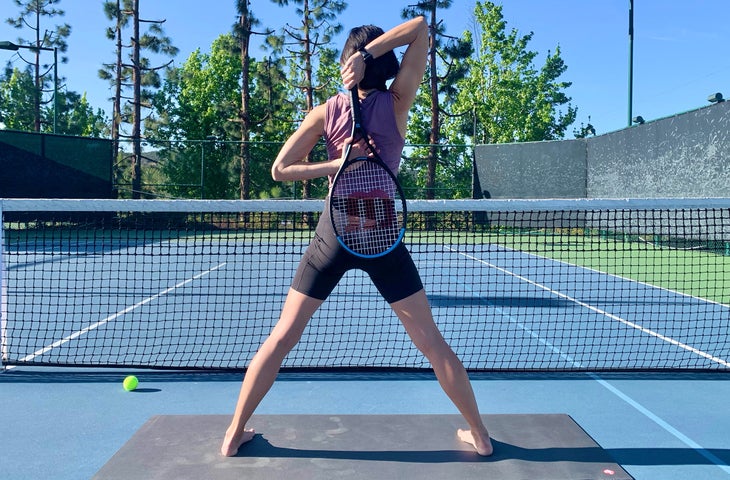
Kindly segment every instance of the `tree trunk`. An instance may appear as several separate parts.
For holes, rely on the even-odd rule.
[[[133,51],[132,69],[133,73],[133,121],[132,136],[133,145],[132,174],[132,198],[139,199],[141,192],[141,161],[142,157],[141,146],[141,80],[140,53],[140,30],[139,7],[139,0],[134,0],[133,7],[133,37],[132,39]]]
[[[250,132],[250,104],[249,77],[249,44],[251,32],[251,24],[250,13],[248,10],[248,2],[245,1],[240,3],[242,8],[240,22],[241,33],[240,40],[240,53],[242,73],[241,107],[240,114],[241,127],[240,162],[240,198],[245,200],[250,198],[250,152],[249,148]]]
[[[436,60],[436,43],[435,34],[437,26],[436,9],[436,5],[434,0],[431,11],[431,31],[429,55],[430,71],[430,81],[432,108],[431,115],[431,127],[429,137],[429,145],[428,166],[426,190],[426,199],[435,199],[435,192],[436,170],[438,154],[438,150],[437,146],[440,140],[439,102],[438,91],[438,76]]]

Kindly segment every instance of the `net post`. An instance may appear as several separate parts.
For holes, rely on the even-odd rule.
[[[4,224],[3,201],[0,199],[0,371],[4,371],[7,358],[7,294],[6,277],[4,265],[5,248],[4,237]]]

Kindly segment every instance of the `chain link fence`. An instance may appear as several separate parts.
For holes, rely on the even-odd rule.
[[[114,168],[114,184],[120,198],[151,198],[190,199],[256,199],[279,198],[285,199],[322,198],[327,194],[327,178],[322,178],[304,182],[276,182],[271,178],[270,169],[283,143],[279,142],[244,142],[224,140],[211,137],[203,140],[163,141],[146,141],[142,143],[142,152],[138,178],[135,182],[136,159],[132,152],[132,142],[121,142]],[[473,165],[473,147],[466,145],[418,145],[408,144],[405,149],[399,177],[407,196],[411,198],[472,198],[480,192]],[[328,157],[324,144],[317,144],[310,155],[310,161],[324,161]],[[435,184],[428,186],[428,159],[433,151],[436,157]]]

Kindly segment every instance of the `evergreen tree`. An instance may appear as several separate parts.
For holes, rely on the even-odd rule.
[[[27,108],[27,105],[32,105],[37,92],[33,80],[33,76],[29,67],[23,70],[17,68],[11,69],[6,69],[4,76],[0,80],[0,123],[4,124],[7,129],[26,131],[33,130],[35,118],[33,110]]]
[[[336,91],[339,80],[339,74],[335,77],[328,76],[324,78],[317,78],[318,65],[325,61],[332,61],[332,51],[330,47],[332,36],[342,31],[342,25],[336,22],[337,17],[347,6],[346,2],[339,0],[271,0],[281,6],[287,7],[291,4],[297,5],[296,12],[301,19],[300,27],[286,25],[279,34],[268,36],[267,42],[277,56],[285,62],[288,72],[288,83],[294,94],[292,100],[304,115],[315,107],[316,92],[320,91],[332,93]],[[304,181],[302,194],[304,198],[309,198],[312,194],[310,181]],[[313,151],[306,160],[312,161],[317,153]],[[300,116],[291,120],[295,122],[301,120]],[[321,54],[327,55],[322,59]]]
[[[116,126],[118,138],[127,137],[132,141],[131,169],[132,198],[140,198],[142,191],[142,127],[145,119],[142,118],[142,109],[150,107],[151,97],[161,85],[161,77],[159,73],[171,64],[172,60],[157,66],[152,66],[152,60],[142,53],[165,57],[172,57],[178,53],[178,49],[172,45],[171,39],[165,35],[162,25],[166,20],[150,20],[142,18],[140,12],[140,0],[124,0],[120,2],[107,2],[103,4],[107,17],[115,23],[107,32],[107,37],[116,41],[116,63],[107,64],[99,74],[115,84],[115,109],[113,113],[113,122],[131,124],[131,135],[122,135],[120,125]],[[124,29],[131,25],[130,45],[122,44],[121,40]],[[143,33],[141,24],[148,25]],[[127,91],[131,88],[131,96]],[[122,100],[126,100],[126,104],[122,104]]]
[[[33,100],[34,131],[41,132],[42,126],[42,92],[51,91],[56,92],[62,79],[54,78],[53,71],[57,72],[57,66],[47,62],[41,63],[41,48],[54,49],[63,53],[67,50],[66,40],[72,30],[68,24],[56,25],[52,31],[43,27],[42,22],[57,16],[61,17],[65,15],[64,11],[55,7],[62,0],[12,0],[20,10],[19,15],[6,19],[7,23],[17,29],[29,29],[32,33],[32,39],[28,40],[21,38],[17,39],[20,45],[37,47],[33,50],[18,51],[18,55],[23,61],[32,66],[35,89]],[[64,55],[54,60],[66,63],[67,59]],[[27,60],[25,52],[31,52],[32,60]],[[51,81],[56,82],[55,86],[47,87]],[[58,100],[54,98],[54,103]]]
[[[253,123],[256,121],[252,115],[251,81],[252,61],[249,52],[251,36],[269,34],[273,32],[257,32],[252,29],[261,23],[254,15],[250,8],[250,0],[236,0],[236,8],[239,16],[238,21],[234,26],[234,36],[238,42],[238,50],[240,55],[241,73],[241,79],[240,108],[238,114],[238,119],[240,130],[240,146],[239,150],[240,166],[239,182],[240,186],[240,199],[251,199],[251,176],[253,156],[250,145]]]
[[[466,73],[465,65],[459,61],[468,57],[472,52],[470,43],[459,38],[445,35],[446,26],[439,18],[439,10],[451,8],[452,0],[420,0],[409,6],[401,12],[404,19],[423,14],[429,24],[430,36],[429,61],[422,90],[415,105],[413,119],[409,127],[409,142],[417,144],[426,144],[428,147],[413,150],[411,158],[426,157],[425,196],[429,199],[435,198],[437,179],[437,164],[448,165],[456,161],[442,156],[447,152],[438,146],[442,141],[442,118],[451,108],[451,103],[456,93],[455,86]],[[425,125],[425,118],[430,120],[429,124]],[[413,161],[406,165],[412,167]],[[416,161],[416,166],[421,162]]]
[[[119,155],[119,146],[120,130],[122,122],[122,93],[123,85],[129,81],[130,71],[123,67],[123,61],[124,45],[122,39],[123,28],[129,23],[129,9],[124,9],[120,0],[108,0],[103,3],[104,15],[112,22],[112,26],[106,29],[106,38],[115,42],[115,61],[111,63],[105,63],[98,72],[99,78],[109,81],[113,88],[112,105],[112,115],[110,133],[113,144],[113,158],[117,159]]]
[[[161,26],[165,20],[149,20],[141,18],[140,11],[140,0],[131,0],[131,12],[133,33],[131,40],[131,63],[126,65],[132,70],[132,83],[133,95],[131,100],[132,114],[132,131],[131,136],[133,147],[132,198],[140,198],[141,190],[141,174],[142,152],[141,147],[143,119],[141,113],[142,107],[148,107],[151,94],[150,88],[159,88],[161,81],[158,71],[167,67],[171,64],[172,60],[161,66],[151,66],[149,58],[142,56],[142,50],[156,54],[160,53],[170,56],[174,56],[178,53],[178,49],[172,45],[170,38],[165,35]],[[141,23],[149,24],[148,30],[142,35],[140,28]]]

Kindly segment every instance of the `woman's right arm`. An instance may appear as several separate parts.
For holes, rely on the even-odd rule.
[[[414,101],[425,71],[429,41],[429,29],[424,17],[420,16],[403,23],[389,30],[366,45],[365,48],[375,59],[393,49],[407,45],[407,48],[400,63],[400,70],[391,84],[389,89],[394,98],[396,119],[402,135],[404,136],[409,112]],[[351,88],[361,80],[364,73],[365,66],[361,55],[356,51],[343,66],[342,71],[343,80],[346,88]]]
[[[306,157],[311,151],[324,134],[324,127],[325,105],[321,104],[308,113],[300,126],[288,139],[280,151],[271,168],[272,177],[276,181],[295,181],[312,179],[335,174],[342,162],[341,160],[331,160],[316,162],[307,162]]]

